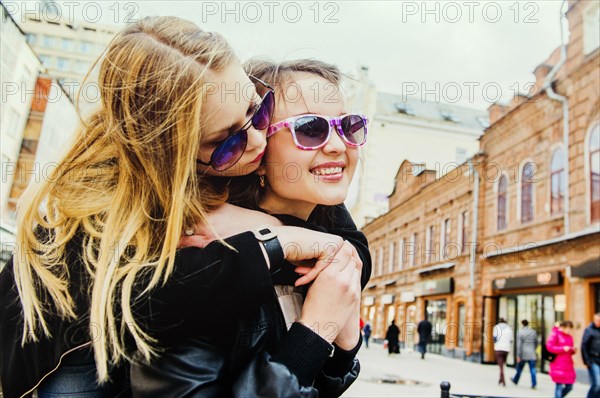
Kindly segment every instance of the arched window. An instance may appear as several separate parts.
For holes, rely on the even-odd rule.
[[[589,151],[590,157],[589,161],[590,171],[590,189],[591,209],[590,213],[592,222],[600,220],[600,124],[596,124],[591,131],[589,143]]]
[[[497,229],[502,230],[506,228],[507,224],[507,178],[504,174],[500,178],[498,185],[497,223]]]
[[[535,170],[534,166],[532,162],[527,162],[523,168],[521,176],[522,177],[521,186],[521,222],[530,222],[533,218],[533,183]]]
[[[557,148],[552,155],[551,164],[550,184],[551,186],[551,214],[558,214],[563,212],[563,206],[566,188],[565,183],[566,183],[565,174],[565,151],[561,148]]]

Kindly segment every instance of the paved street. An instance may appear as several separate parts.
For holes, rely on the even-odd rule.
[[[506,387],[497,386],[498,374],[498,368],[494,365],[483,365],[466,362],[427,353],[426,359],[421,361],[419,353],[403,350],[401,354],[389,358],[386,350],[381,345],[371,344],[368,350],[364,345],[358,355],[361,362],[361,373],[359,378],[344,395],[344,397],[440,397],[439,383],[444,380],[451,382],[451,393],[476,394],[504,397],[554,397],[554,385],[548,375],[538,373],[538,390],[531,390],[528,369],[523,373],[518,386],[513,385],[509,379],[514,373],[514,368],[509,368],[505,371],[507,383]],[[567,398],[581,398],[587,396],[588,386],[581,384],[576,384]],[[402,379],[406,384],[397,384],[377,381],[381,379],[395,380]]]

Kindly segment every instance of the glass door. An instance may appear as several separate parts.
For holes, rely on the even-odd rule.
[[[447,301],[445,298],[440,300],[425,300],[427,316],[432,325],[432,330],[431,343],[428,347],[428,351],[435,353],[441,354],[442,348],[445,344],[446,323],[447,315]]]

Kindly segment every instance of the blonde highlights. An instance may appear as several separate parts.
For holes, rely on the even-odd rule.
[[[211,185],[205,176],[196,173],[196,159],[202,136],[202,108],[207,90],[206,79],[209,72],[223,70],[234,58],[232,50],[220,35],[202,30],[192,23],[175,17],[152,17],[143,19],[127,27],[114,38],[104,54],[98,78],[101,107],[83,123],[74,144],[47,180],[30,186],[23,195],[18,210],[18,249],[15,254],[14,271],[24,316],[23,342],[37,339],[40,331],[47,336],[51,335],[47,317],[57,315],[64,319],[76,319],[79,315],[76,309],[69,284],[69,266],[67,244],[77,236],[83,236],[79,252],[92,282],[89,319],[99,381],[107,381],[109,365],[129,357],[124,340],[132,338],[141,354],[148,361],[155,352],[154,341],[135,321],[131,308],[135,282],[146,281],[144,292],[165,282],[173,270],[175,253],[183,226],[204,221],[207,212],[225,201],[225,193]]]

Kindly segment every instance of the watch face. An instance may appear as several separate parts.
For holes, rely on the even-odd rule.
[[[271,233],[271,230],[268,228],[263,228],[258,231],[261,235],[266,235]]]

